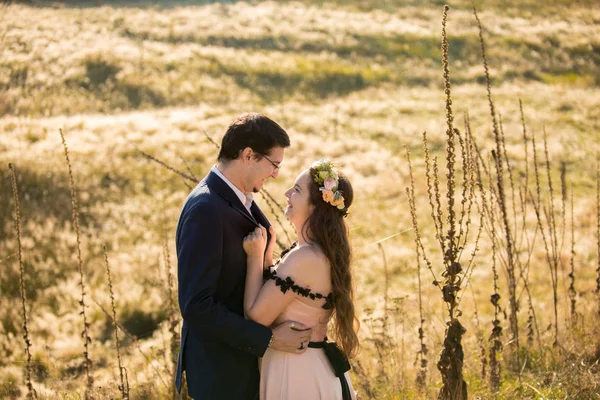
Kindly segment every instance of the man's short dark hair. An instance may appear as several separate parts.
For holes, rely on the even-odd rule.
[[[222,141],[218,157],[218,161],[227,161],[235,159],[239,157],[240,153],[244,148],[249,147],[255,152],[262,155],[268,155],[271,149],[275,147],[280,147],[285,148],[290,146],[290,142],[288,134],[275,122],[266,116],[256,113],[248,113],[240,116],[230,125]]]

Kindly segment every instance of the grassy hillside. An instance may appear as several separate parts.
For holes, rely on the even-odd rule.
[[[133,398],[164,398],[171,389],[172,321],[179,316],[168,300],[176,297],[168,275],[175,273],[173,231],[188,188],[180,177],[146,158],[141,150],[201,179],[216,159],[216,150],[206,135],[218,142],[232,119],[243,111],[261,111],[281,123],[293,140],[279,178],[265,187],[283,205],[285,189],[312,160],[327,156],[338,162],[356,187],[356,200],[349,218],[355,250],[355,275],[363,345],[352,375],[363,398],[434,398],[441,381],[435,365],[445,330],[446,311],[428,270],[422,269],[423,303],[429,370],[422,393],[416,384],[419,313],[414,237],[405,189],[409,184],[405,148],[410,148],[416,181],[417,211],[425,244],[438,277],[443,269],[429,215],[421,133],[427,131],[432,153],[443,168],[445,117],[440,43],[442,3],[436,1],[178,2],[166,7],[160,2],[107,3],[75,2],[48,3],[31,1],[0,7],[0,186],[0,398],[26,396],[18,256],[8,162],[15,164],[21,205],[24,272],[34,364],[33,384],[41,398],[75,398],[85,389],[75,234],[71,224],[71,194],[59,129],[63,129],[69,148],[80,207],[82,254],[91,337],[90,355],[97,397],[117,396],[118,371],[102,245],[108,248],[123,347],[122,351]],[[540,169],[544,168],[542,138],[546,131],[557,211],[560,207],[560,166],[565,165],[568,199],[574,194],[576,278],[580,323],[574,323],[569,315],[568,280],[570,231],[561,238],[559,283],[561,347],[553,347],[552,291],[545,252],[531,208],[526,216],[529,238],[538,238],[530,251],[529,278],[544,354],[535,346],[523,346],[520,368],[503,367],[501,398],[592,398],[599,390],[597,341],[582,339],[597,334],[595,285],[597,261],[596,162],[600,124],[600,14],[591,1],[503,2],[489,0],[477,4],[486,42],[494,102],[502,121],[507,150],[518,185],[532,165],[531,133],[536,135]],[[462,120],[467,111],[473,134],[486,160],[494,145],[476,22],[467,1],[451,2],[448,32],[453,104],[456,126],[464,133]],[[463,314],[466,377],[472,397],[492,398],[481,373],[479,337],[487,349],[493,312],[490,232],[484,229],[470,287],[464,291]],[[520,315],[522,335],[527,333],[527,298],[520,283]],[[518,99],[522,101],[529,142],[526,162]],[[505,276],[501,273],[502,308],[508,310]],[[278,211],[271,211],[264,198],[257,200],[275,222]],[[375,241],[402,232],[378,246]],[[511,347],[507,332],[504,347]],[[528,189],[535,191],[531,175]]]

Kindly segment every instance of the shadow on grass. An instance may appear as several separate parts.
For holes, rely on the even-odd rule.
[[[440,38],[434,35],[428,36],[405,34],[399,34],[387,36],[379,35],[353,35],[347,38],[346,43],[337,44],[326,41],[304,41],[296,37],[283,35],[271,36],[250,37],[209,35],[203,36],[192,34],[176,34],[172,32],[165,35],[150,31],[139,31],[125,28],[120,31],[121,36],[138,41],[152,41],[171,44],[188,44],[192,43],[204,46],[211,46],[242,49],[318,54],[324,52],[335,54],[340,57],[349,59],[368,58],[377,58],[389,61],[399,61],[412,58],[433,60],[441,65]],[[450,37],[450,58],[477,63],[479,60],[478,56],[479,44],[478,39],[475,35]]]
[[[100,99],[105,98],[114,104],[114,108],[126,109],[136,109],[144,104],[148,104],[154,107],[161,107],[167,105],[167,100],[163,94],[156,90],[140,76],[130,76],[124,79],[118,79],[117,75],[122,69],[115,60],[111,60],[103,56],[95,55],[89,57],[84,60],[85,75],[78,78],[72,78],[64,82],[66,86],[76,89],[81,87]]]
[[[234,72],[230,74],[235,80],[238,86],[252,91],[260,96],[263,100],[272,101],[298,92],[302,92],[307,95],[313,95],[319,98],[325,98],[332,95],[338,95],[342,96],[358,90],[363,89],[376,83],[367,81],[360,72],[353,72],[347,73],[343,71],[325,71],[303,76],[298,74],[286,74],[279,72],[266,72],[262,71],[254,74],[246,74],[239,72]]]
[[[44,290],[55,285],[73,272],[70,265],[65,265],[64,245],[61,233],[65,227],[71,224],[72,214],[70,189],[66,175],[47,171],[40,171],[30,167],[16,165],[16,175],[19,194],[23,251],[23,260],[26,285],[25,290],[28,300],[35,301],[43,294]],[[2,257],[11,256],[8,260],[2,261],[3,272],[1,278],[2,296],[8,299],[20,297],[20,284],[16,240],[14,230],[14,208],[9,170],[3,167],[0,171],[0,193],[8,195],[0,195],[0,242],[8,245],[3,253]],[[88,213],[80,212],[80,222],[83,227],[92,222]],[[80,205],[84,210],[90,203]],[[45,303],[51,302],[50,298],[44,298]],[[94,196],[90,196],[90,201],[94,202]],[[54,230],[48,226],[55,226]]]
[[[298,93],[308,97],[313,96],[324,98],[331,96],[342,96],[392,79],[386,71],[376,71],[363,67],[312,61],[303,58],[297,59],[296,68],[292,70],[244,69],[236,65],[225,65],[216,58],[212,58],[210,73],[216,76],[225,75],[232,77],[238,86],[251,91],[266,101],[274,101]]]
[[[42,171],[16,163],[16,178],[18,187],[21,212],[22,225],[31,221],[42,223],[51,215],[60,224],[71,221],[71,196],[67,175],[49,171]],[[6,240],[8,235],[13,238],[13,221],[14,209],[9,168],[0,168],[0,192],[7,195],[0,196],[0,225],[3,229],[0,233],[0,241]],[[86,217],[82,215],[84,222]]]
[[[166,313],[162,310],[151,312],[144,311],[131,305],[126,305],[117,318],[121,326],[131,335],[139,339],[148,339],[167,317]],[[114,338],[114,326],[111,318],[106,317],[104,323],[100,339],[103,343]],[[125,347],[130,342],[130,338],[126,336],[122,338]]]

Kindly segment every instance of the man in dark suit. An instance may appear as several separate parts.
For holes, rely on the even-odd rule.
[[[234,400],[257,399],[259,383],[258,359],[269,346],[278,350],[300,353],[305,350],[301,343],[310,341],[310,330],[296,331],[293,322],[287,322],[273,329],[245,319],[243,313],[243,300],[246,271],[246,254],[243,248],[243,238],[261,224],[268,229],[270,225],[264,214],[252,200],[252,194],[258,192],[269,177],[276,178],[286,149],[290,143],[288,135],[277,123],[260,114],[245,114],[235,120],[229,127],[222,141],[217,163],[189,195],[182,209],[176,232],[179,302],[183,323],[176,379],[177,389],[181,391],[182,373],[186,372],[189,395],[198,400],[230,399]]]

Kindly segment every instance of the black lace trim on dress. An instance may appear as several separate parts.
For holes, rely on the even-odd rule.
[[[322,307],[323,308],[328,310],[333,308],[333,294],[329,293],[326,297],[320,293],[316,293],[311,291],[311,289],[299,286],[295,284],[295,283],[289,276],[283,279],[277,275],[275,269],[270,271],[265,271],[264,276],[265,279],[271,279],[275,281],[276,286],[279,286],[281,291],[285,294],[289,290],[302,296],[309,298],[313,300],[320,299],[325,299],[325,302]]]
[[[289,248],[283,250],[279,258],[276,262],[275,265],[277,265],[281,260],[284,256],[297,246],[298,242],[296,241],[294,241]]]

